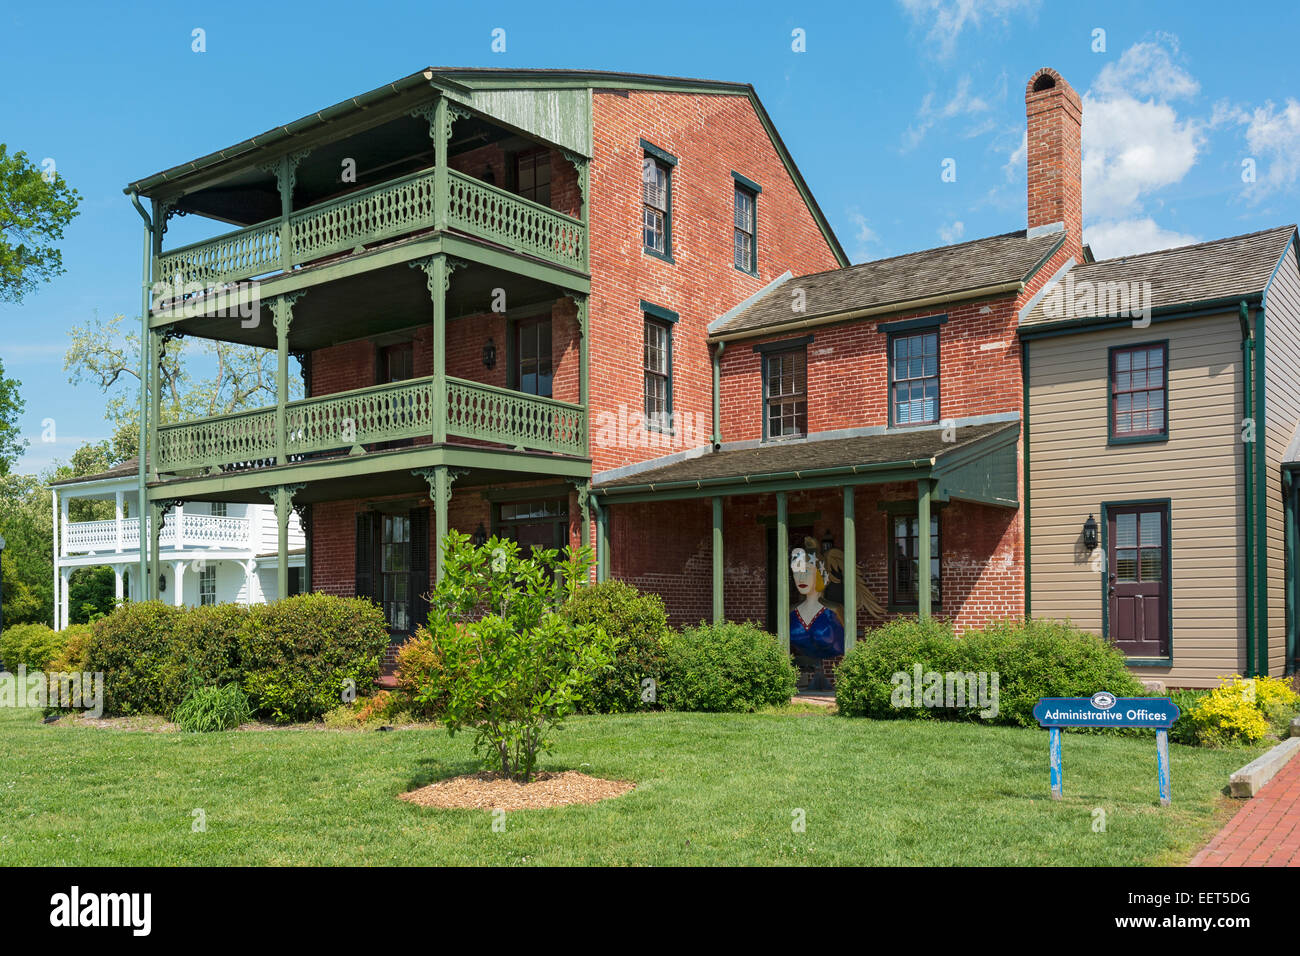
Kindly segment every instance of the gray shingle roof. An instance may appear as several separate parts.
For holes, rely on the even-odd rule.
[[[1065,236],[1059,231],[1028,237],[1025,230],[1015,232],[917,252],[800,277],[785,282],[734,315],[710,328],[712,336],[734,335],[739,332],[758,332],[798,320],[805,320],[863,309],[878,308],[921,298],[946,295],[955,296],[986,287],[1024,281],[1046,261]],[[791,288],[804,289],[806,310],[796,314],[791,311]]]
[[[1034,307],[1022,321],[1021,328],[1073,320],[1085,325],[1091,318],[1106,317],[1105,307],[1081,310],[1067,306],[1067,279],[1073,279],[1074,300],[1087,302],[1087,289],[1079,284],[1089,282],[1095,295],[1104,283],[1150,283],[1149,307],[1158,310],[1228,297],[1262,293],[1296,227],[1288,225],[1254,233],[1143,254],[1075,265]],[[1144,291],[1140,294],[1145,305],[1148,294]]]
[[[51,486],[60,486],[133,476],[138,475],[138,457],[131,457],[104,471],[93,474],[51,482]]]
[[[900,432],[890,432],[858,437],[774,442],[755,447],[720,451],[595,484],[597,491],[681,482],[696,482],[720,479],[756,478],[832,468],[910,462],[924,464],[1006,430],[1019,428],[1018,422],[999,422],[957,428],[956,441],[943,441],[944,429],[934,428]]]

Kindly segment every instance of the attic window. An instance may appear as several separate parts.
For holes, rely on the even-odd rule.
[[[1037,78],[1033,85],[1033,92],[1040,92],[1054,88],[1056,84],[1054,78],[1049,74],[1045,73]]]

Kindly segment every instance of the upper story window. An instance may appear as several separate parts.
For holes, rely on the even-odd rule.
[[[761,187],[744,177],[732,172],[735,181],[734,204],[734,264],[737,269],[752,274],[757,275],[757,200]]]
[[[393,345],[382,347],[379,354],[379,384],[386,384],[406,380],[414,377],[414,354],[413,343],[406,342]]]
[[[553,376],[552,359],[552,325],[549,317],[519,322],[516,327],[515,354],[516,358],[514,371],[516,386],[519,391],[544,397],[551,397]]]
[[[1110,349],[1110,432],[1112,440],[1157,440],[1167,438],[1167,342],[1127,347],[1118,347]]]
[[[216,568],[213,564],[203,568],[199,573],[199,600],[201,606],[216,604]]]
[[[932,423],[939,421],[939,392],[938,329],[932,329],[908,334],[895,334],[890,341],[890,404],[891,424],[896,426]]]
[[[518,154],[515,159],[515,178],[517,194],[546,206],[551,206],[551,164],[549,151],[543,149]]]
[[[677,161],[673,156],[642,139],[643,156],[642,171],[642,203],[643,245],[645,250],[662,258],[671,260],[672,230],[672,173]]]
[[[222,517],[226,517],[228,513],[227,507],[227,503],[223,502],[212,502],[210,505],[210,514],[213,516]]]
[[[806,347],[796,349],[768,352],[763,356],[764,370],[765,438],[801,437],[807,434],[807,398]]]
[[[665,431],[671,430],[672,408],[672,327],[677,318],[676,313],[642,302],[644,333],[643,363],[644,381],[644,412],[646,429]]]

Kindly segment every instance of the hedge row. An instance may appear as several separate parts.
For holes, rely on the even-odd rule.
[[[155,602],[131,602],[93,623],[80,669],[105,673],[105,711],[113,715],[152,713],[171,715],[195,688],[240,684],[257,713],[281,722],[316,719],[351,695],[366,692],[378,675],[380,659],[390,639],[381,610],[368,600],[308,593],[265,605],[222,604],[186,609]]]

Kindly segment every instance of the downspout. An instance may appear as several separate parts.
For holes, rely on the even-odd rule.
[[[712,360],[712,403],[713,423],[712,447],[715,452],[721,448],[722,439],[720,425],[720,360],[726,345],[726,341],[720,340],[716,344]]]
[[[144,221],[144,241],[142,265],[140,357],[140,392],[138,434],[138,492],[137,515],[139,535],[139,571],[136,587],[136,600],[141,600],[148,592],[146,585],[149,580],[148,559],[148,508],[146,494],[146,446],[148,397],[147,393],[148,371],[149,314],[151,302],[150,287],[154,226],[149,215],[141,204],[135,190],[129,193],[132,204]]]
[[[1266,301],[1262,300],[1256,312],[1254,346],[1255,397],[1254,401],[1255,429],[1255,488],[1254,503],[1256,511],[1255,537],[1257,558],[1256,563],[1256,599],[1257,603],[1255,676],[1269,675],[1269,607],[1270,585],[1268,573],[1268,507],[1270,477],[1267,464],[1266,425],[1266,372],[1267,352]]]
[[[1246,677],[1254,676],[1256,651],[1255,644],[1255,608],[1254,519],[1255,503],[1254,498],[1252,442],[1243,441],[1244,496],[1245,550],[1245,579]],[[1253,376],[1254,340],[1251,334],[1248,305],[1243,299],[1239,305],[1239,315],[1242,332],[1243,374],[1243,425],[1254,430]]]
[[[1030,432],[1029,341],[1022,341],[1022,430],[1024,453],[1022,460],[1023,476],[1024,570],[1024,615],[1027,620],[1032,616],[1031,559],[1031,522],[1032,516],[1030,483],[1031,479]]]

